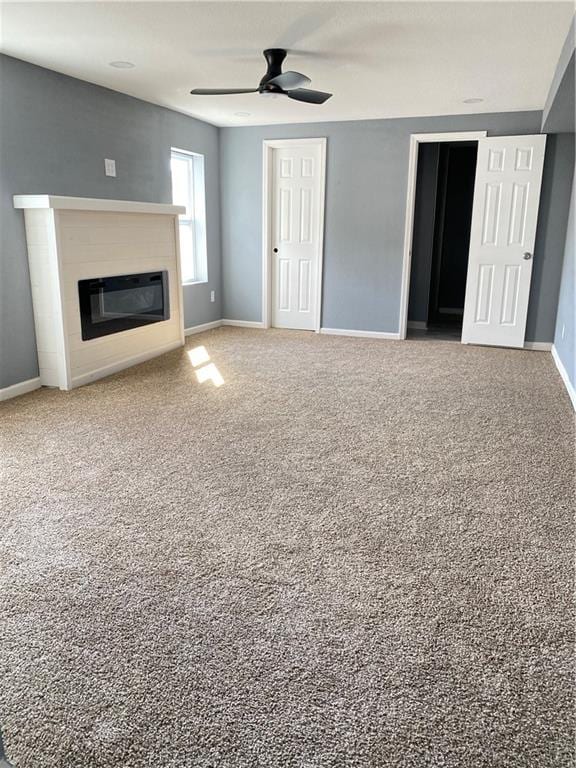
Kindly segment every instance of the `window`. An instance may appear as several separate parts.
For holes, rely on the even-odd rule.
[[[174,204],[186,207],[186,212],[179,217],[179,223],[182,281],[186,283],[207,282],[207,267],[204,157],[203,155],[172,149],[171,156],[172,195]]]

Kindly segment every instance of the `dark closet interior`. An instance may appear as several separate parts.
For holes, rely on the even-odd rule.
[[[477,151],[477,142],[458,142],[454,143],[422,143],[419,148],[414,223],[408,320],[411,325],[432,330],[450,329],[457,330],[461,328],[464,304]]]

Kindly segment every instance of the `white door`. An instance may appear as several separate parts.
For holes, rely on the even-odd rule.
[[[463,324],[462,342],[510,347],[523,347],[530,289],[536,228],[546,139],[545,134],[532,136],[490,137],[479,140]]]
[[[295,144],[289,148],[273,149],[272,200],[272,230],[271,235],[272,257],[272,325],[276,327],[295,329],[314,330],[319,329],[319,288],[321,277],[322,227],[324,199],[323,170],[323,153],[320,144]]]

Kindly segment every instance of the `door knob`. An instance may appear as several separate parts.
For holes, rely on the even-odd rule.
[[[532,253],[528,252],[525,252],[523,255],[524,260],[528,260],[532,259]]]
[[[278,253],[278,248],[274,247],[276,248],[273,248],[273,252],[276,253]]]

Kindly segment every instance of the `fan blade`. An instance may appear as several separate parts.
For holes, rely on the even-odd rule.
[[[295,90],[287,91],[286,94],[289,98],[300,101],[313,104],[322,104],[330,98],[333,94],[307,89],[297,89]]]
[[[285,91],[288,91],[300,88],[310,84],[311,82],[310,78],[300,73],[292,71],[287,71],[267,81],[266,85],[272,84],[281,88]]]
[[[254,93],[258,92],[258,89],[195,89],[190,92],[193,95],[224,95],[241,94]]]

